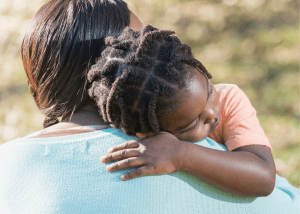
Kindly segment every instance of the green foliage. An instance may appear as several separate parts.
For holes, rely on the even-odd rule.
[[[229,83],[236,84],[245,91],[257,111],[258,117],[271,143],[276,164],[279,174],[285,177],[295,186],[300,188],[299,127],[299,1],[295,0],[212,0],[208,1],[190,0],[128,0],[129,7],[145,24],[149,23],[161,29],[172,29],[183,42],[189,44],[192,48],[194,56],[202,62],[213,76],[213,83]],[[36,0],[36,5],[26,1],[14,0],[4,0],[7,2],[0,6],[0,51],[1,55],[0,62],[0,133],[0,143],[26,135],[42,128],[43,119],[29,93],[19,53],[21,40],[28,22],[32,16],[45,1],[41,0]]]

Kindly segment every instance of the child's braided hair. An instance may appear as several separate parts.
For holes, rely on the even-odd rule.
[[[90,97],[96,102],[104,121],[110,123],[112,127],[121,128],[127,135],[134,135],[138,132],[146,133],[151,132],[158,133],[161,129],[156,115],[158,111],[166,108],[173,109],[178,103],[175,96],[181,89],[185,87],[189,76],[187,71],[185,71],[185,64],[198,68],[206,74],[208,78],[211,78],[205,67],[197,60],[193,58],[190,46],[181,43],[179,39],[173,35],[176,32],[167,30],[159,30],[147,24],[141,31],[134,31],[127,27],[119,37],[106,37],[106,49],[102,52],[101,56],[88,72],[88,79],[90,86],[88,92]]]

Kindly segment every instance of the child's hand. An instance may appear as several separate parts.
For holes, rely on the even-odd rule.
[[[149,174],[149,175],[158,174],[164,174],[174,172],[181,169],[182,164],[184,156],[185,148],[185,142],[180,141],[176,137],[169,133],[165,132],[161,132],[153,137],[137,140],[129,141],[109,149],[108,154],[104,155],[100,158],[101,162],[108,163],[114,161],[118,162],[108,165],[106,169],[111,172],[130,167],[139,166],[141,167],[124,174],[120,176],[121,180],[127,180],[141,176]]]

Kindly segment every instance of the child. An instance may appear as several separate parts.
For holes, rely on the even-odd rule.
[[[98,62],[89,70],[88,79],[91,85],[88,93],[96,102],[105,121],[117,128],[121,128],[126,134],[148,139],[130,141],[110,149],[107,155],[101,156],[101,161],[105,163],[118,161],[106,167],[108,171],[113,172],[124,168],[136,166],[134,170],[121,176],[122,181],[148,174],[162,174],[174,172],[181,169],[194,175],[225,191],[242,196],[267,196],[273,191],[275,183],[275,167],[271,152],[271,147],[255,115],[256,113],[245,94],[237,86],[225,84],[213,86],[210,81],[211,76],[200,62],[193,58],[190,47],[184,44],[175,36],[173,31],[161,31],[148,25],[140,31],[133,31],[128,28],[118,37],[107,37],[106,42],[107,46]],[[191,143],[202,140],[208,136],[226,146],[229,151],[221,151],[210,149]]]

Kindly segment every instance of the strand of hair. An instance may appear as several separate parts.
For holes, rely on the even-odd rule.
[[[157,86],[154,90],[152,94],[149,102],[148,111],[148,120],[151,127],[154,132],[157,133],[159,132],[159,125],[157,120],[155,111],[156,107],[157,97],[158,99],[159,86]]]

